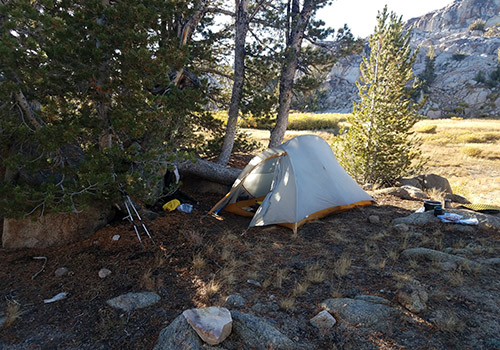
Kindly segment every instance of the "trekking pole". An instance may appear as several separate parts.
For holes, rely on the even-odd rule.
[[[124,202],[124,204],[128,213],[128,218],[131,222],[132,223],[137,236],[141,246],[144,250],[144,246],[138,230],[137,227],[137,225],[134,220],[129,207],[129,206],[126,199]]]
[[[151,235],[144,222],[139,214],[139,213],[129,196],[127,194],[127,199],[132,207],[143,228],[147,235],[150,239],[153,244],[155,244],[155,243]]]

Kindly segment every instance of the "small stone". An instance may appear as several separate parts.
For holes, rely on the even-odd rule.
[[[56,277],[61,277],[65,276],[69,274],[69,269],[66,267],[61,267],[57,269],[56,269],[54,273]]]
[[[115,234],[112,238],[113,241],[118,241],[119,240],[121,236],[119,234]]]
[[[336,320],[327,310],[323,310],[311,319],[310,318],[310,322],[313,326],[322,330],[326,330],[330,329],[335,325],[337,321]]]
[[[261,287],[261,283],[257,281],[250,279],[246,281],[248,282],[247,283],[251,284],[255,286]]]
[[[237,308],[242,307],[244,306],[246,302],[244,298],[240,295],[238,294],[235,294],[228,296],[225,301],[224,306],[228,308]]]
[[[371,215],[368,217],[368,221],[372,224],[379,224],[380,222],[380,217],[376,215]]]
[[[409,230],[409,229],[408,225],[407,225],[403,223],[399,224],[394,225],[394,227],[397,231],[401,233],[408,232]]]
[[[227,308],[208,307],[206,308],[200,308],[187,310],[183,312],[183,314],[187,321],[193,328],[203,341],[211,345],[215,345],[219,344],[227,338],[231,332],[232,328],[232,321],[231,314]]]
[[[99,270],[98,274],[101,279],[103,279],[107,277],[111,274],[111,271],[109,269],[103,268]]]

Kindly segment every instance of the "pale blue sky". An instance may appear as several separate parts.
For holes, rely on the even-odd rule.
[[[434,10],[442,8],[452,3],[454,0],[356,0],[335,0],[331,6],[323,9],[318,13],[318,17],[326,22],[327,26],[337,29],[347,23],[351,30],[354,36],[367,37],[372,33],[376,23],[376,16],[378,11],[383,9],[386,3],[389,10],[403,16],[404,21],[414,17],[418,17]]]

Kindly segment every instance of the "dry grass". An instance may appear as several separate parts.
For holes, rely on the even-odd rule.
[[[150,269],[148,269],[141,275],[140,282],[141,287],[145,289],[150,291],[155,290],[156,286],[155,279],[153,275],[153,271],[150,267]]]
[[[215,295],[221,288],[221,283],[216,281],[213,278],[211,281],[206,284],[205,289],[206,295],[209,296]]]
[[[21,309],[19,303],[12,301],[9,300],[7,303],[6,310],[5,314],[6,320],[3,325],[3,329],[5,329],[9,327],[24,313]]]
[[[462,333],[465,328],[465,323],[458,317],[457,317],[455,313],[450,310],[444,312],[438,312],[436,316],[436,320],[435,322],[437,327],[442,331],[448,333]]]
[[[294,296],[290,295],[290,296],[284,298],[280,300],[279,305],[281,309],[286,310],[292,310],[294,307],[296,300]]]
[[[455,287],[463,285],[464,281],[464,275],[461,269],[457,269],[448,273],[446,277],[448,279],[447,280],[451,286]]]
[[[310,286],[310,284],[308,280],[301,282],[295,284],[295,288],[294,288],[292,293],[294,296],[298,296],[303,294],[307,292],[307,290]]]
[[[188,230],[183,232],[183,235],[186,240],[190,246],[197,247],[201,246],[203,243],[203,237],[200,232],[193,230]]]
[[[312,265],[307,266],[305,270],[306,274],[306,277],[307,281],[312,282],[310,283],[317,284],[321,283],[326,280],[327,275],[326,271],[322,268],[321,264],[317,263]]]
[[[198,271],[205,267],[206,263],[205,259],[201,256],[201,253],[194,255],[192,261],[192,266],[195,271]]]
[[[335,261],[333,271],[335,275],[335,276],[340,277],[347,275],[351,266],[352,261],[350,255],[346,253],[344,253]]]

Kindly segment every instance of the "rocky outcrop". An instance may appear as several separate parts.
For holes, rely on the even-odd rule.
[[[500,0],[456,0],[453,4],[418,18],[410,19],[407,24],[413,26],[412,47],[420,47],[413,73],[420,75],[426,67],[426,56],[432,48],[435,54],[434,66],[435,78],[429,85],[427,101],[422,113],[431,118],[458,117],[478,117],[498,114],[500,110],[500,81],[491,81],[491,74],[496,71],[499,64],[500,44],[500,34],[495,26],[500,22]],[[325,108],[339,112],[352,112],[352,102],[359,100],[358,93],[355,83],[359,78],[360,72],[361,55],[354,55],[340,60],[333,68],[323,86],[328,91],[324,104]],[[484,20],[490,29],[485,32],[468,30],[469,25],[478,19]],[[367,44],[362,55],[367,56],[368,50]]]

